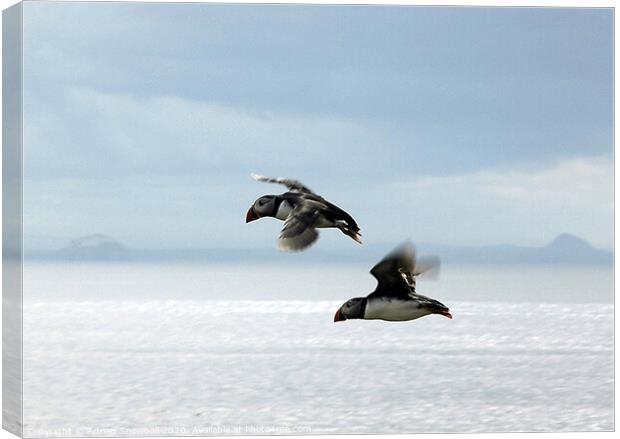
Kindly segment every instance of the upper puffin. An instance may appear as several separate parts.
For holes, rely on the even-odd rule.
[[[398,247],[373,267],[370,272],[379,281],[375,291],[366,297],[359,297],[350,299],[338,309],[334,317],[335,322],[350,319],[377,319],[389,321],[402,321],[413,320],[431,314],[438,314],[453,319],[450,310],[445,305],[434,299],[416,293],[416,276],[438,267],[438,261],[431,259],[416,262],[415,251],[412,243],[408,241]]]
[[[266,195],[257,199],[247,212],[246,217],[246,223],[267,216],[276,218],[284,221],[284,226],[279,237],[278,246],[281,251],[299,251],[308,247],[318,239],[318,232],[315,228],[338,228],[345,234],[361,244],[361,236],[358,225],[348,213],[316,194],[297,180],[282,178],[271,178],[255,174],[250,175],[258,181],[283,184],[290,190],[280,195]]]

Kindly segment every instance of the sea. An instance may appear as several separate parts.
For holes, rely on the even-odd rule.
[[[612,266],[444,266],[437,280],[418,280],[418,291],[449,305],[453,320],[435,314],[410,322],[361,321],[333,322],[334,313],[348,298],[367,295],[376,285],[365,264],[274,265],[257,263],[167,262],[61,262],[29,261],[24,265],[23,426],[26,437],[85,436],[172,436],[413,433],[532,432],[610,431],[614,429],[614,335],[613,274]]]

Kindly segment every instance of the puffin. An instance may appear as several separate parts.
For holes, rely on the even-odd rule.
[[[354,219],[346,212],[314,192],[297,180],[285,178],[272,178],[252,173],[251,177],[258,181],[282,184],[290,190],[280,195],[265,195],[257,199],[248,210],[246,216],[246,224],[263,217],[273,217],[285,222],[278,241],[278,248],[283,251],[294,252],[304,250],[310,246],[318,239],[319,235],[317,228],[336,228],[362,245],[360,229]]]
[[[377,279],[378,284],[374,292],[365,297],[356,297],[349,300],[338,309],[334,317],[334,322],[355,319],[395,321],[408,321],[432,314],[437,314],[452,319],[449,308],[437,300],[416,293],[416,277],[424,273],[438,273],[439,261],[434,258],[416,261],[415,248],[409,240],[397,247],[372,268],[369,272]]]

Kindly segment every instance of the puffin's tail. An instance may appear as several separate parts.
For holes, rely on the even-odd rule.
[[[361,238],[362,235],[359,231],[359,229],[357,230],[350,229],[346,227],[341,227],[340,230],[346,235],[350,237],[354,240],[360,244],[363,244]]]

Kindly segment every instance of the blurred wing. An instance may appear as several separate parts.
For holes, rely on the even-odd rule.
[[[410,241],[406,241],[395,249],[385,257],[371,269],[370,273],[377,279],[379,284],[378,289],[383,291],[384,294],[401,295],[415,293],[416,283],[416,277],[423,274],[426,276],[437,277],[439,269],[439,259],[429,257],[416,260],[415,248]]]
[[[320,215],[321,209],[325,207],[322,203],[311,201],[304,201],[293,209],[285,221],[284,226],[280,234],[278,247],[284,251],[300,251],[312,245],[318,238],[318,232],[315,227]]]
[[[438,278],[439,274],[440,263],[438,258],[434,257],[425,257],[421,258],[414,262],[414,269],[412,274],[416,276],[424,275],[422,276],[426,279],[432,279],[436,280]]]
[[[372,268],[370,272],[378,281],[380,290],[388,286],[402,286],[403,281],[409,284],[416,285],[412,275],[415,262],[415,250],[413,245],[410,241],[406,241],[391,252]]]
[[[263,182],[274,183],[285,185],[290,191],[303,193],[314,194],[314,192],[300,182],[296,180],[284,178],[273,178],[260,175],[252,173],[251,176],[255,180]]]

